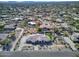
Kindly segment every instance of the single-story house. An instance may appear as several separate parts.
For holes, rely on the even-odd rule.
[[[28,22],[29,25],[36,25],[36,22],[32,21]]]
[[[37,33],[37,29],[35,28],[28,28],[28,32],[31,33]]]
[[[15,23],[13,24],[6,24],[4,27],[4,32],[8,33],[14,31],[15,30],[17,25]]]
[[[49,23],[45,23],[41,24],[39,28],[43,31],[41,32],[49,32],[52,28],[53,30],[54,25],[52,25],[52,24],[48,22]]]
[[[67,23],[61,23],[61,27],[66,29],[70,27],[69,26]]]
[[[6,30],[15,30],[16,28],[16,24],[7,24],[9,25],[5,25],[4,28]]]
[[[52,41],[49,40],[48,37],[42,34],[37,34],[30,36],[27,40],[26,38],[26,43],[30,44],[39,45],[48,45],[52,44]]]
[[[79,33],[73,33],[71,37],[74,42],[79,43]]]
[[[56,19],[56,22],[61,23],[63,22],[62,19],[58,19],[60,18]]]
[[[19,21],[24,19],[22,17],[18,17],[10,20],[15,21]]]

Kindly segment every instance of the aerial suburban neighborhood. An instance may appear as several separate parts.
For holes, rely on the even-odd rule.
[[[71,52],[71,53],[75,52],[79,52],[79,2],[34,2],[30,1],[26,2],[25,1],[23,2],[10,1],[6,2],[0,2],[0,52],[4,51],[7,52],[15,52],[19,51],[23,52],[32,51],[39,51],[37,52],[43,51],[47,51],[45,52],[50,51],[48,52],[52,51],[52,53],[56,51],[59,52]],[[77,55],[78,57],[79,55],[79,54]]]

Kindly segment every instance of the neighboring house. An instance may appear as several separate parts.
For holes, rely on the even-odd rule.
[[[41,25],[40,24],[40,28],[52,28],[51,24],[53,24],[51,22],[47,21],[43,21]]]
[[[34,34],[32,33],[37,33],[37,29],[35,28],[29,28],[28,31],[29,33]]]
[[[51,27],[51,23],[47,22],[49,23],[45,23],[41,24],[39,28],[43,31],[41,32],[49,32],[52,28],[53,30],[53,24]]]
[[[56,22],[61,23],[63,23],[62,19],[58,19],[60,18],[56,19]]]
[[[18,18],[10,19],[13,21],[20,21],[24,19],[20,17],[19,17]]]
[[[79,33],[73,33],[71,37],[72,39],[75,43],[79,43]]]
[[[61,27],[68,28],[69,27],[67,23],[61,23]]]
[[[36,24],[36,22],[32,21],[31,21],[27,23],[29,24],[27,25],[35,26]]]
[[[34,22],[28,22],[28,27],[31,28],[35,28],[36,27],[36,23]]]
[[[16,24],[8,24],[10,25],[5,25],[4,28],[5,32],[10,32],[15,30],[16,28]]]

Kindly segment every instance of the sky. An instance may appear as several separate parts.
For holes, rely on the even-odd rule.
[[[1,1],[20,1],[18,2],[23,1],[79,1],[79,0],[0,0]]]

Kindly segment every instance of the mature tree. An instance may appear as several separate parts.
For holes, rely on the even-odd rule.
[[[12,43],[11,42],[11,40],[7,38],[7,39],[4,40],[0,42],[1,45],[4,45]]]
[[[27,26],[27,22],[26,21],[22,21],[21,23],[21,27],[26,27]]]
[[[4,28],[4,24],[0,23],[0,30],[1,32]]]

